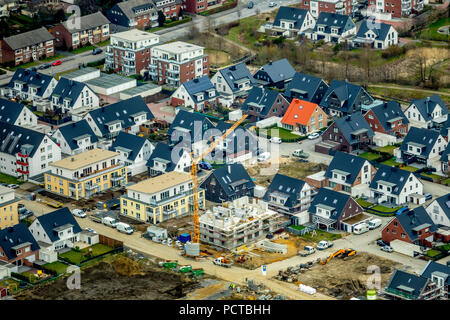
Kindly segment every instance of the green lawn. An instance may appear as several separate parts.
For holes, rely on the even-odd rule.
[[[418,168],[411,166],[405,166],[401,167],[401,164],[397,162],[392,158],[390,159],[380,163],[390,166],[398,166],[400,169],[412,172],[414,172],[418,170]]]
[[[402,208],[401,206],[392,208],[386,207],[381,205],[377,205],[371,208],[372,209],[382,212],[387,213],[391,213],[395,212],[399,209]]]
[[[343,236],[340,234],[335,234],[320,230],[316,230],[316,234],[315,236],[311,236],[311,233],[307,233],[307,234],[300,236],[306,239],[310,240],[314,242],[318,242],[323,240],[332,241],[336,240],[341,238]]]
[[[92,249],[92,257],[94,257],[105,253],[112,250],[113,248],[107,246],[102,244],[95,244],[95,245],[83,249],[79,252],[74,250],[71,250],[65,253],[61,254],[60,253],[60,257],[67,259],[71,262],[75,264],[79,264],[80,262],[89,258],[89,256],[85,254],[90,250],[88,249]]]
[[[371,203],[366,201],[360,198],[355,201],[363,207],[369,207],[373,204]]]
[[[429,27],[421,31],[418,37],[422,39],[441,41],[448,41],[448,36],[444,34],[441,34],[437,32],[439,28],[448,25],[450,25],[450,18],[446,17],[439,20],[429,25]]]
[[[0,281],[0,287],[6,287],[6,281],[13,291],[15,291],[17,287],[18,289],[19,283],[19,282],[11,278],[9,278]]]
[[[102,47],[106,46],[110,44],[110,39],[107,40],[102,42],[97,43],[96,46],[101,47]]]
[[[257,40],[252,36],[248,30],[251,30],[255,25],[259,27],[260,25],[264,23],[264,19],[254,16],[249,17],[240,20],[239,25],[230,29],[228,34],[225,37],[237,43],[253,49],[253,45]],[[244,43],[240,37],[244,34],[246,39],[247,43]]]
[[[75,69],[72,69],[62,72],[56,74],[55,77],[56,80],[59,80],[62,75],[70,73],[75,71],[79,69],[77,68],[73,68]]]
[[[434,174],[426,173],[422,173],[423,176],[426,176],[432,178],[434,182],[436,182],[440,180],[441,178],[442,180],[442,176],[441,176]]]
[[[293,134],[288,130],[283,128],[276,127],[272,127],[272,128],[265,129],[267,134],[267,138],[275,137],[279,137],[284,142],[290,142],[297,141],[301,139],[301,136]],[[259,132],[259,130],[257,127],[257,132]]]
[[[418,90],[405,90],[401,87],[397,88],[390,88],[395,85],[390,84],[386,84],[386,87],[374,87],[369,84],[367,91],[373,96],[377,98],[379,97],[384,98],[400,100],[401,101],[409,104],[412,99],[422,99],[430,96],[430,92]],[[450,96],[446,95],[442,95],[441,98],[446,104],[450,103]],[[441,90],[441,91],[445,92],[445,89]],[[409,86],[413,89],[414,87]],[[379,83],[382,85],[384,83]]]
[[[77,54],[82,53],[87,51],[91,51],[96,48],[96,47],[92,45],[88,45],[86,46],[85,46],[75,49],[71,51],[69,51],[73,54]]]
[[[292,225],[288,227],[298,230],[302,230],[305,229],[305,226],[299,225]]]
[[[447,185],[450,185],[450,178],[444,180],[443,179],[442,184],[449,186]]]
[[[62,274],[66,272],[67,266],[67,265],[58,261],[55,262],[46,264],[45,263],[44,267],[51,270],[55,271],[59,274]]]
[[[450,244],[444,244],[446,245],[437,246],[437,248],[445,251],[449,251],[450,249]]]
[[[427,256],[431,257],[431,258],[436,256],[440,254],[441,254],[441,252],[437,250],[431,249],[427,251]]]
[[[398,148],[398,146],[390,145],[389,146],[381,147],[374,148],[377,150],[377,151],[390,153],[391,154],[393,155],[394,151],[394,149]]]
[[[376,160],[381,157],[381,155],[370,152],[365,152],[359,155],[359,156],[366,159],[370,161]]]
[[[23,182],[12,176],[4,174],[5,173],[0,173],[0,183],[17,184],[22,184]]]

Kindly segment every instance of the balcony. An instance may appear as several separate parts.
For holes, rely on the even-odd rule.
[[[17,159],[16,163],[22,166],[29,166],[29,163],[18,160]]]
[[[77,191],[81,192],[82,188],[81,187],[81,183],[80,185],[79,183],[78,188],[70,186],[69,185],[69,190],[72,191]]]
[[[18,151],[18,156],[22,158],[26,158],[29,156],[27,154],[23,154],[19,152]]]
[[[122,176],[111,176],[111,181],[112,181],[116,182],[121,180],[125,177]]]
[[[111,166],[107,168],[94,171],[92,173],[86,174],[81,174],[80,177],[76,177],[74,176],[71,178],[80,181],[92,176],[94,176],[100,173],[105,173],[110,170],[118,168],[122,166],[123,165],[119,162],[120,163]],[[116,136],[118,134],[117,132]]]
[[[29,174],[29,170],[28,169],[24,169],[24,170],[19,168],[18,167],[17,172],[21,173],[25,175],[28,175]]]
[[[168,216],[169,216],[176,213],[178,211],[175,209],[171,209],[169,210],[165,210],[163,211],[163,215]]]
[[[124,55],[122,58],[125,60],[131,61],[135,61],[135,55]]]
[[[93,184],[91,185],[85,185],[85,189],[91,191],[89,190],[93,190],[97,188],[98,186],[98,184]]]

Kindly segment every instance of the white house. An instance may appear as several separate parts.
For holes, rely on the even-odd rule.
[[[176,90],[171,97],[171,105],[176,106],[182,105],[196,110],[202,111],[208,105],[216,106],[217,102],[217,95],[215,87],[207,75],[200,78],[196,78],[190,81],[184,83],[180,86]]]
[[[150,176],[153,176],[173,171],[180,172],[188,172],[192,164],[192,160],[190,155],[188,151],[184,148],[172,147],[164,143],[159,142],[156,146],[147,162],[148,172]]]
[[[20,99],[34,102],[38,100],[47,99],[51,94],[56,86],[58,81],[51,76],[29,69],[18,68],[5,89],[2,90],[3,94],[13,97],[19,97]]]
[[[371,45],[373,48],[380,49],[385,49],[390,46],[398,44],[398,33],[393,26],[385,23],[376,22],[376,23],[370,20],[364,20],[359,27],[357,35],[353,41],[353,45],[358,46],[365,44]]]
[[[52,137],[60,147],[63,154],[72,155],[78,154],[91,149],[97,148],[98,142],[98,138],[95,134],[92,129],[89,125],[85,119],[80,121],[71,123],[60,127],[53,133]]]
[[[293,37],[301,34],[305,31],[309,29],[313,29],[315,25],[315,20],[313,16],[308,10],[304,9],[295,8],[291,7],[281,6],[279,9],[272,25],[268,25],[268,31],[276,32],[278,34],[282,33],[284,35],[288,37]]]
[[[350,16],[340,14],[325,12],[320,12],[319,16],[313,29],[306,30],[305,35],[310,39],[315,41],[322,40],[326,42],[339,43],[343,42],[346,40],[350,40],[352,36],[356,35],[356,26],[352,20]]]
[[[8,123],[13,125],[22,126],[28,127],[37,126],[38,117],[28,108],[23,105],[23,104],[10,101],[6,99],[0,98],[0,121]]]
[[[429,206],[425,209],[435,225],[440,225],[450,228],[450,194],[447,194],[438,198],[437,198],[431,202]]]
[[[50,100],[51,110],[61,109],[62,113],[69,112],[78,112],[86,110],[98,108],[99,106],[99,98],[93,90],[87,85],[81,82],[76,81],[64,78],[60,78],[59,82],[53,91],[49,99]]]
[[[448,112],[448,108],[442,100],[439,95],[435,94],[431,96],[421,99],[414,99],[405,111],[404,113],[410,122],[414,123],[414,126],[426,128],[430,128],[445,122],[447,120]]]

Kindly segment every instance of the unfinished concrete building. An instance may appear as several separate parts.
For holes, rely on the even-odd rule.
[[[274,232],[282,228],[286,218],[274,211],[269,209],[267,203],[263,201],[246,196],[224,204],[223,206],[216,206],[212,207],[212,211],[208,210],[199,218],[200,228],[200,241],[208,244],[216,248],[231,250],[248,243],[263,239],[269,234]]]

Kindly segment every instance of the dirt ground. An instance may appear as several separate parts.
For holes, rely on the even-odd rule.
[[[119,256],[111,262],[102,262],[81,272],[81,290],[69,290],[66,284],[67,278],[61,278],[54,282],[46,284],[19,294],[16,298],[20,300],[28,300],[32,299],[45,300],[110,300],[125,299],[142,300],[146,299],[157,300],[169,300],[183,298],[195,285],[195,281],[171,271],[166,271],[151,265],[144,264],[123,256]]]
[[[374,265],[380,268],[382,287],[386,285],[395,268],[400,265],[396,262],[378,257],[364,252],[358,252],[356,256],[345,258],[346,259],[335,258],[331,260],[325,265],[315,264],[310,270],[298,275],[298,281],[305,285],[315,288],[318,292],[338,298],[344,299],[348,299],[352,297],[365,296],[367,279],[372,274],[367,274],[367,267]]]

